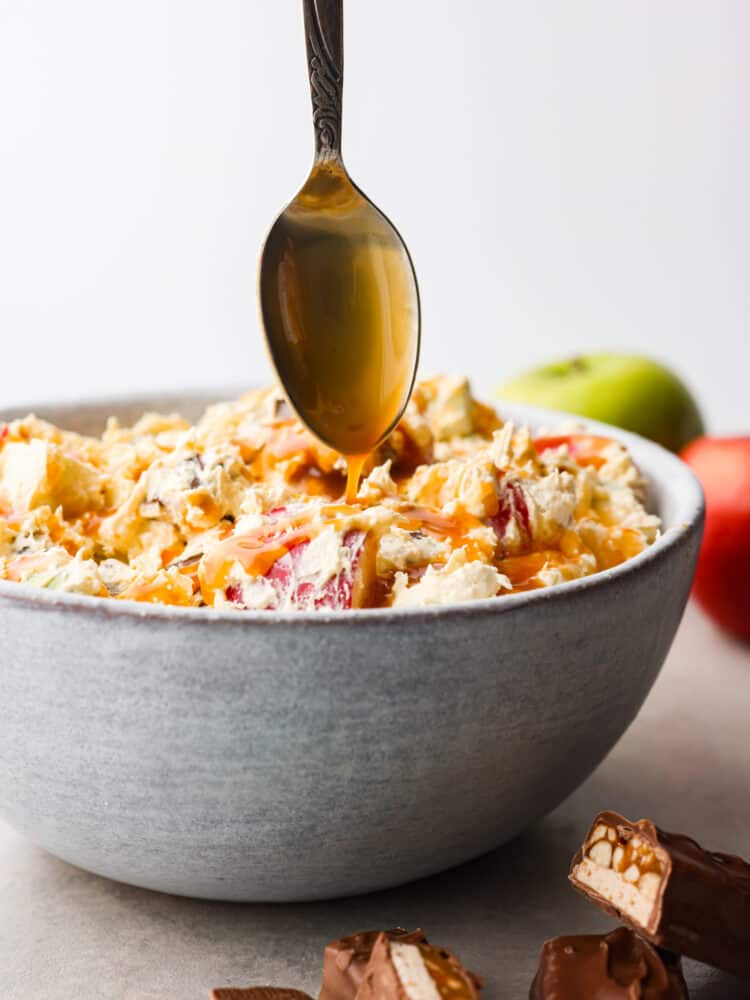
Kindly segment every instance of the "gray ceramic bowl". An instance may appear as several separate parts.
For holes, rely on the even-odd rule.
[[[178,894],[232,900],[299,900],[366,892],[430,874],[498,846],[555,807],[594,769],[632,721],[659,672],[683,612],[700,542],[703,508],[701,489],[686,465],[651,442],[598,425],[625,440],[652,484],[652,505],[664,519],[665,534],[650,550],[611,572],[531,593],[434,609],[285,614],[224,612],[139,605],[54,593],[0,581],[0,814],[39,845],[63,859],[118,880]],[[147,408],[177,409],[192,419],[212,396],[196,394],[71,407],[38,407],[36,412],[72,429],[98,432],[110,411],[129,421]],[[560,415],[507,405],[503,413],[535,426],[554,424]]]

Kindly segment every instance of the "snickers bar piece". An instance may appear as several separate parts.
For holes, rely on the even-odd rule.
[[[234,988],[230,987],[213,989],[210,995],[211,1000],[313,1000],[308,994],[292,989],[269,987]]]
[[[573,860],[569,879],[575,887],[604,910],[618,917],[655,945],[738,975],[750,977],[750,865],[740,858],[706,851],[688,837],[664,832],[647,819],[632,823],[615,813],[605,812],[597,816],[580,850]]]
[[[541,952],[539,968],[529,994],[530,1000],[645,1000],[687,1000],[688,994],[677,957],[659,952],[629,929],[621,927],[609,934],[561,937],[546,941]]]
[[[419,929],[409,932],[400,927],[385,931],[365,931],[331,942],[325,949],[323,961],[323,979],[319,1000],[353,1000],[363,980],[376,940],[383,933],[388,940],[411,944],[427,943],[424,932]]]
[[[461,964],[457,957],[446,950],[422,942],[410,943],[380,934],[376,939],[364,977],[356,996],[358,1000],[465,1000],[478,1000],[481,982]]]

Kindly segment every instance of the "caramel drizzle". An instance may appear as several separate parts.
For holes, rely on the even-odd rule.
[[[296,546],[310,540],[327,525],[342,529],[346,520],[361,511],[368,503],[357,500],[358,488],[368,454],[347,457],[346,485],[342,504],[311,505],[271,520],[259,530],[240,536],[231,534],[208,549],[198,567],[191,567],[184,571],[193,577],[197,571],[203,598],[210,604],[213,591],[226,589],[232,565],[237,561],[250,576],[265,576],[276,562]],[[423,533],[448,544],[451,551],[464,547],[469,559],[492,562],[510,581],[514,593],[543,587],[538,575],[545,567],[559,568],[565,577],[576,575],[571,566],[586,548],[573,532],[566,532],[558,548],[538,550],[498,559],[482,536],[471,538],[472,530],[486,528],[486,521],[464,512],[449,517],[433,508],[404,503],[395,508],[395,524],[403,530]],[[282,476],[300,492],[302,501],[312,496],[333,500],[342,487],[344,478],[335,466],[339,456],[331,449],[319,442],[294,419],[281,419],[267,422],[271,435],[264,445],[246,457],[251,478],[263,481],[281,463],[286,465]],[[598,559],[598,569],[614,566],[643,550],[644,543],[639,533],[625,529],[604,543]],[[582,465],[589,464],[607,440],[581,435],[571,456]],[[569,443],[568,437],[537,440],[539,450]],[[380,603],[387,603],[387,586],[393,581],[379,579],[374,586],[383,590]],[[161,599],[171,604],[167,593]],[[150,593],[140,599],[153,599]]]
[[[349,456],[347,459],[347,474],[345,496],[346,503],[351,504],[356,502],[360,479],[364,465],[369,456],[365,454],[363,455]]]

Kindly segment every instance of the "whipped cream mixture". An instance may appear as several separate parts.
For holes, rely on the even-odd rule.
[[[127,429],[112,418],[99,439],[64,431],[32,416],[0,426],[0,578],[45,588],[113,599],[246,610],[330,610],[363,607],[418,607],[487,598],[558,584],[617,565],[650,545],[659,533],[659,520],[645,509],[645,484],[623,444],[569,428],[535,436],[474,399],[466,379],[442,376],[418,383],[401,423],[367,463],[356,502],[344,503],[345,461],[304,430],[277,387],[249,393],[235,401],[211,406],[194,426],[177,415],[148,414]]]

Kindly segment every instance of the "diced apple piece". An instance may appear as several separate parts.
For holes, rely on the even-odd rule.
[[[0,490],[16,511],[26,511],[45,505],[55,508],[62,505],[65,517],[76,517],[88,510],[100,509],[104,503],[104,492],[100,473],[92,466],[67,455],[57,446],[45,441],[35,439],[28,442],[7,442],[0,455]]]
[[[339,534],[341,561],[340,569],[335,574],[329,575],[330,569],[322,564],[316,573],[314,560],[310,561],[309,554],[316,541],[300,543],[274,564],[266,577],[274,586],[279,596],[279,606],[303,610],[324,609],[339,610],[361,606],[368,586],[372,579],[373,560],[365,558],[367,533],[360,531],[350,531],[342,538]]]
[[[515,554],[530,549],[532,537],[528,503],[522,485],[517,480],[506,478],[499,482],[498,499],[498,508],[496,514],[488,519],[497,535],[500,549],[503,555]]]
[[[344,610],[363,606],[375,577],[375,542],[365,531],[351,530],[344,534],[329,527],[311,540],[305,540],[293,546],[273,564],[263,579],[275,590],[275,599],[265,606],[270,610]],[[232,582],[224,594],[230,602],[244,606],[242,585]]]

